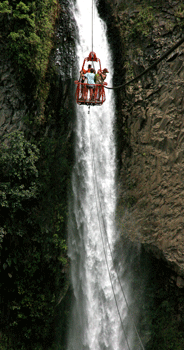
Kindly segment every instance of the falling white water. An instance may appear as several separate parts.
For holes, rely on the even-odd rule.
[[[88,106],[77,106],[76,136],[75,145],[75,162],[72,181],[72,196],[70,206],[69,229],[69,256],[71,260],[71,276],[74,298],[68,337],[68,350],[113,350],[129,350],[123,329],[121,319],[124,324],[130,348],[131,348],[131,341],[125,320],[127,313],[126,304],[114,269],[109,244],[113,252],[113,246],[116,240],[115,219],[116,196],[115,181],[116,166],[115,155],[115,146],[113,129],[114,117],[114,99],[112,90],[106,90],[106,102],[101,106],[91,107],[88,115]],[[92,51],[92,0],[77,0],[74,12],[78,27],[80,40],[77,53],[79,70],[81,69],[84,58]],[[106,36],[106,27],[104,23],[99,17],[95,6],[94,16],[93,50],[101,61],[102,67],[109,70],[106,81],[111,87],[113,71],[110,51]],[[113,291],[109,274],[109,270],[112,279]],[[115,302],[114,292],[117,297]]]

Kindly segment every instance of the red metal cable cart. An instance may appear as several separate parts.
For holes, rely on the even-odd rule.
[[[106,82],[102,84],[94,84],[94,88],[89,88],[87,83],[83,83],[80,81],[74,81],[77,86],[76,93],[75,92],[76,101],[79,105],[98,106],[102,105],[105,101],[106,100],[105,93],[104,85],[108,85],[107,84]],[[96,54],[92,51],[87,58],[85,58],[83,62],[82,69],[80,69],[84,72],[87,72],[87,69],[83,68],[85,67],[85,63],[90,61],[94,66],[94,62],[100,63],[99,64],[99,68],[101,72],[101,64],[100,59],[96,57]]]

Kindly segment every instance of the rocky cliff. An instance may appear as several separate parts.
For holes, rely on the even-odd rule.
[[[139,80],[119,90],[121,97],[121,105],[118,109],[118,119],[121,130],[122,139],[121,158],[122,163],[121,170],[120,192],[118,214],[123,234],[127,235],[133,240],[141,241],[147,249],[152,251],[156,257],[163,259],[174,272],[172,277],[180,288],[184,288],[184,162],[183,158],[184,152],[184,59],[184,43]],[[184,7],[182,1],[135,1],[109,1],[113,13],[115,26],[120,33],[123,50],[124,67],[127,69],[123,78],[125,82],[138,75],[150,66],[178,41],[184,36]],[[118,84],[114,80],[114,85]]]
[[[15,77],[15,73],[10,61],[5,58],[3,54],[3,45],[0,46],[0,105],[0,137],[6,134],[16,130],[23,130],[23,118],[28,112],[28,108],[26,104],[26,98],[22,91],[20,91],[20,87],[17,82]]]

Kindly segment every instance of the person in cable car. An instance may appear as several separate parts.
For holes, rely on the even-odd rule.
[[[103,84],[102,72],[99,68],[97,72],[97,74],[95,76],[95,84]],[[96,94],[97,100],[100,100],[101,92],[102,89],[99,85],[97,88],[97,92]]]
[[[91,67],[91,63],[90,65],[89,63],[88,68],[86,71],[83,67],[83,73],[85,74],[86,73],[90,73]]]
[[[106,79],[107,75],[106,73],[110,73],[109,72],[107,68],[104,68],[102,72],[102,77],[103,81]]]
[[[75,92],[76,102],[81,105],[82,104],[90,106],[93,105],[93,106],[97,105],[100,106],[105,102],[106,98],[105,94],[104,85],[107,85],[107,83],[103,81],[106,79],[106,74],[109,71],[105,68],[102,72],[100,59],[98,58],[94,52],[90,52],[89,56],[84,59],[81,71],[80,72],[80,77],[78,82],[78,80],[74,81],[77,86],[76,93]],[[89,69],[91,65],[89,63],[87,69],[88,70],[84,69],[85,63],[86,61],[97,62],[99,63],[99,74],[97,75],[97,80],[96,82],[94,78],[95,74],[94,68]],[[88,94],[89,96],[91,98],[88,98]],[[99,79],[98,77],[99,75],[100,77]]]
[[[103,84],[102,73],[103,72],[99,69],[98,68],[97,74],[95,76],[95,83],[98,84]]]
[[[86,73],[90,73],[91,68],[91,64],[88,64],[88,69],[86,70],[83,68],[80,72],[80,82],[83,84],[87,82],[87,78],[83,75]],[[85,91],[85,88],[82,84],[81,86],[81,90],[82,98],[80,99],[83,99]]]
[[[83,100],[84,99],[85,91],[85,86],[83,85],[86,81],[87,80],[85,76],[84,77],[84,73],[82,69],[80,72],[80,75],[79,82],[82,83],[81,86],[81,96],[80,100]]]
[[[96,75],[95,76],[95,83],[98,84],[103,85],[103,84],[105,80],[107,75],[105,74],[109,72],[106,68],[102,71],[100,69],[98,70]],[[98,86],[97,96],[97,100],[100,100],[101,95],[102,91],[102,87]]]
[[[90,70],[90,73],[85,73],[84,75],[87,79],[87,88],[90,89],[90,100],[94,99],[94,95],[95,81],[94,82],[95,76],[95,71],[92,67]]]
[[[84,73],[82,69],[80,72],[80,77],[79,81],[82,83],[85,83],[86,77],[85,78]]]

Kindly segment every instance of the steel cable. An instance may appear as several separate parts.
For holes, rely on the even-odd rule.
[[[95,196],[96,200],[98,219],[99,217],[99,212],[102,212],[101,213],[102,220],[103,226],[103,230],[106,236],[107,241],[111,257],[113,263],[113,257],[112,252],[109,241],[104,218],[102,209],[101,202],[99,195],[99,191],[98,186],[96,171],[94,156],[92,140],[91,135],[91,127],[90,130],[90,145],[92,156],[92,162],[94,174],[93,172],[93,178],[94,188],[96,188]],[[126,305],[131,317],[134,328],[138,338],[139,342],[141,346],[142,350],[145,350],[144,346],[141,339],[133,318],[132,313],[128,304],[128,302],[124,291],[119,277],[118,272],[114,269],[123,295],[125,300]],[[112,287],[113,291],[114,297],[116,301],[116,305],[118,310],[119,316],[120,314],[117,302],[115,295],[113,285]],[[111,281],[111,285],[112,285],[112,281],[111,278],[110,273],[109,271],[109,276]],[[99,207],[99,211],[98,210],[97,200],[98,198]],[[103,246],[105,250],[105,248],[103,242]],[[122,320],[120,316],[121,322],[122,324]],[[104,255],[105,253],[105,251],[104,250]],[[102,231],[101,234],[102,236]]]
[[[92,53],[93,51],[93,0],[92,1],[92,39],[91,37],[92,41]]]
[[[149,71],[155,67],[164,59],[178,47],[184,42],[184,37],[181,39],[173,46],[164,54],[158,59],[149,67],[146,69],[140,74],[134,78],[123,84],[118,86],[111,87],[103,86],[107,89],[116,89],[124,87],[128,85],[133,82],[134,82],[140,78]]]
[[[106,251],[105,252],[105,247],[102,230],[101,224],[100,213],[99,215],[100,210],[98,207],[98,199],[97,201],[98,193],[98,189],[97,184],[95,180],[94,176],[92,176],[93,180],[94,190],[95,194],[96,206],[98,219],[101,236],[103,247],[104,254],[108,272],[109,277],[114,298],[116,305],[117,310],[120,320],[121,324],[124,334],[125,338],[128,348],[128,350],[130,350],[130,348],[125,330],[123,323],[123,322],[119,309],[118,304],[115,293],[113,285],[112,279],[109,268]],[[94,160],[94,156],[93,152],[91,152],[91,157],[93,170],[95,171]],[[92,151],[91,145],[91,129],[90,132],[90,148]]]

